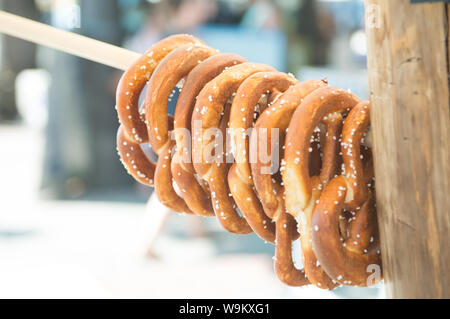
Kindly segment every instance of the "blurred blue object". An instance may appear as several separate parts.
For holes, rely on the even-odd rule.
[[[330,9],[332,13],[337,27],[340,31],[344,30],[348,30],[359,29],[364,28],[364,2],[361,0],[335,1],[322,1],[321,2],[326,8]]]
[[[215,48],[223,52],[231,52],[241,55],[249,61],[267,64],[280,71],[286,71],[287,41],[287,37],[282,31],[271,29],[265,29],[245,28],[237,26],[210,25],[206,25],[198,28],[195,33],[197,36],[210,46]]]

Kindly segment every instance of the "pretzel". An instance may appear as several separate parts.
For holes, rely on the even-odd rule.
[[[137,181],[145,185],[154,186],[154,173],[156,169],[156,163],[152,162],[145,154],[141,148],[140,144],[133,141],[124,131],[124,126],[120,124],[117,134],[116,141],[118,154],[121,161],[128,173]]]
[[[293,113],[307,95],[319,88],[328,85],[325,80],[313,80],[299,83],[289,89],[274,103],[272,107],[263,112],[255,125],[255,133],[258,135],[257,144],[260,145],[267,142],[269,144],[271,140],[271,129],[278,129],[280,142],[284,139],[284,133],[288,128]],[[266,213],[270,218],[274,218],[280,210],[280,198],[273,187],[276,183],[271,174],[264,174],[263,171],[270,171],[271,166],[263,162],[258,155],[255,162],[251,164],[253,176],[253,180],[257,192]],[[278,145],[267,145],[268,158],[272,158],[273,149]],[[267,136],[260,133],[267,131]]]
[[[286,205],[289,213],[296,217],[310,204],[312,192],[312,186],[311,179],[309,175],[309,168],[310,140],[314,130],[325,118],[332,117],[328,123],[333,123],[339,120],[339,115],[333,113],[345,113],[355,106],[359,101],[357,97],[347,91],[334,87],[323,87],[313,92],[303,101],[302,106],[296,109],[292,118],[286,138],[285,147],[286,147],[285,158],[286,165],[283,175],[283,180],[286,186]],[[339,140],[339,136],[328,134],[330,142]],[[336,157],[332,155],[330,159],[330,164],[337,164],[332,160]],[[336,147],[337,143],[332,143],[330,146]]]
[[[272,145],[271,132],[273,128],[279,131],[279,140],[283,141],[286,129],[288,128],[292,114],[306,96],[315,90],[328,84],[323,80],[321,81],[308,81],[300,83],[290,88],[283,94],[278,99],[273,105],[262,113],[255,124],[255,129],[252,133],[257,135],[256,139],[251,138],[251,143],[256,143],[260,147],[263,143],[267,143],[268,157],[271,163],[265,163],[260,156],[256,156],[256,161],[251,163],[253,181],[259,198],[266,212],[276,224],[276,247],[275,270],[278,277],[282,282],[292,286],[302,286],[310,283],[307,278],[304,270],[297,269],[294,265],[292,258],[292,241],[298,237],[295,220],[286,211],[283,198],[284,188],[276,179],[276,175],[272,175],[270,170],[273,166],[273,155],[275,150],[280,145]],[[262,131],[268,132],[262,135]]]
[[[240,85],[232,104],[229,127],[231,131],[232,147],[236,161],[232,166],[228,174],[228,183],[235,202],[253,231],[263,239],[269,242],[273,243],[275,239],[275,228],[271,221],[264,212],[262,207],[253,189],[253,184],[249,160],[249,150],[248,135],[246,130],[252,127],[255,117],[259,113],[264,111],[258,102],[263,94],[267,95],[273,92],[284,92],[298,81],[290,75],[279,72],[260,72],[254,74],[248,78]]]
[[[356,210],[360,206],[367,200],[368,195],[368,191],[367,183],[373,178],[373,170],[372,159],[370,150],[361,155],[361,142],[370,123],[370,103],[366,101],[360,103],[349,113],[342,131],[341,151],[345,169],[344,174],[347,184],[347,188],[345,202],[345,208],[350,211]],[[364,145],[364,149],[368,149]]]
[[[300,83],[291,76],[276,71],[269,66],[247,62],[242,57],[231,54],[221,54],[191,36],[180,35],[167,38],[156,44],[122,76],[117,93],[117,108],[120,124],[117,136],[117,148],[121,159],[130,174],[141,183],[154,186],[159,200],[174,211],[205,216],[216,216],[223,227],[231,233],[247,234],[253,231],[266,241],[275,243],[275,271],[280,281],[293,286],[312,284],[325,289],[332,289],[338,285],[367,285],[367,268],[370,264],[381,266],[374,199],[373,166],[370,148],[360,145],[369,124],[368,103],[361,103],[353,94],[335,87],[327,87],[326,81],[308,81]],[[297,269],[292,259],[292,242],[298,238],[300,232],[304,269]],[[174,119],[167,114],[166,106],[174,86],[181,86]],[[257,156],[254,164],[248,155],[265,145],[270,164]],[[140,147],[148,141],[158,156],[157,164],[150,160]],[[142,111],[138,109],[139,96],[147,81],[148,86]],[[275,149],[282,154],[280,174],[272,171],[280,163],[274,161]],[[279,143],[272,146],[271,129],[279,129]],[[232,148],[224,150],[225,138],[232,141]],[[266,130],[266,140],[261,141],[261,129]],[[250,136],[246,135],[248,129],[253,129]]]
[[[312,222],[313,228],[313,245],[316,255],[325,271],[335,280],[342,284],[349,285],[368,286],[368,265],[377,265],[381,271],[381,259],[379,247],[377,222],[371,184],[372,165],[372,161],[360,156],[361,139],[369,124],[369,102],[362,102],[353,108],[346,119],[342,134],[342,153],[344,161],[345,170],[344,174],[333,179],[326,187],[320,197],[319,202],[314,211]],[[342,210],[352,210],[350,219],[343,218]],[[342,230],[342,220],[346,223],[346,227]]]
[[[285,143],[285,168],[282,175],[286,191],[286,207],[288,212],[297,219],[301,238],[301,242],[305,271],[310,282],[321,288],[328,289],[333,289],[336,285],[333,279],[328,276],[318,262],[312,247],[312,233],[311,220],[314,208],[319,198],[321,190],[331,177],[336,173],[339,163],[337,154],[342,117],[341,113],[345,113],[360,101],[354,95],[344,90],[333,87],[323,87],[316,90],[306,97],[300,106],[295,111],[289,126]],[[323,147],[322,170],[319,176],[309,177],[309,163],[311,147],[311,137],[321,122],[326,125],[327,135]]]
[[[116,100],[116,108],[121,126],[118,131],[117,138],[118,151],[121,160],[128,172],[138,181],[149,186],[153,186],[154,181],[153,177],[156,168],[156,164],[148,160],[144,153],[140,148],[140,144],[144,144],[148,142],[147,127],[142,115],[139,111],[139,98],[143,89],[161,60],[169,53],[176,48],[188,44],[199,44],[203,42],[189,35],[182,34],[168,37],[155,44],[138,59],[122,76],[117,87]]]
[[[192,164],[191,151],[191,141],[190,137],[192,113],[194,108],[197,96],[202,88],[210,81],[220,74],[226,68],[246,61],[245,59],[235,54],[217,54],[205,60],[194,68],[187,76],[177,102],[174,120],[175,131],[174,131],[177,147],[171,166],[173,178],[178,186],[183,189],[189,189],[189,192],[183,193],[183,197],[188,207],[198,215],[207,216],[215,216],[213,210],[209,193],[206,189],[204,180],[198,180],[195,176],[195,171]]]
[[[169,118],[167,114],[167,102],[174,87],[195,67],[205,59],[217,53],[216,50],[200,44],[188,44],[175,49],[162,59],[150,79],[146,93],[146,98],[144,103],[145,115],[149,127],[148,131],[149,141],[152,149],[159,155],[155,178],[155,183],[156,193],[160,201],[174,211],[192,213],[181,196],[177,194],[173,186],[171,168],[171,148],[175,143],[170,139]],[[184,188],[180,191],[187,193]],[[159,163],[164,161],[164,165]]]
[[[192,140],[194,163],[194,167],[199,176],[207,181],[212,194],[213,206],[215,213],[223,227],[230,233],[247,234],[253,231],[245,219],[235,210],[236,206],[233,199],[231,197],[226,177],[228,173],[228,167],[224,162],[225,158],[223,150],[218,154],[214,154],[214,158],[211,160],[211,153],[208,155],[206,145],[214,144],[213,137],[206,136],[211,132],[207,129],[217,129],[220,125],[225,103],[231,98],[245,79],[258,72],[270,71],[274,71],[271,67],[260,64],[246,62],[229,68],[211,81],[203,88],[198,96],[192,118],[192,127],[199,123],[199,129],[194,131],[192,135]]]

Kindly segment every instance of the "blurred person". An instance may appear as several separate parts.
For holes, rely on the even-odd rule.
[[[317,0],[301,0],[296,3],[296,7],[286,13],[287,18],[285,22],[289,31],[289,52],[288,61],[289,69],[295,73],[302,65],[322,65],[327,64],[329,55],[331,42],[336,31],[336,27],[333,17],[327,8]]]
[[[171,8],[171,15],[167,25],[166,32],[167,34],[182,33],[193,33],[197,27],[206,23],[217,15],[218,11],[218,5],[216,0],[169,0],[168,2]]]
[[[116,188],[125,189],[133,184],[132,180],[124,171],[118,159],[116,151],[115,138],[118,125],[116,113],[114,109],[116,83],[111,82],[115,69],[60,52],[47,49],[41,60],[51,74],[52,80],[49,96],[49,119],[46,134],[44,169],[42,184],[42,195],[54,199],[75,198],[93,193],[105,193],[109,199],[117,198],[110,192]],[[93,1],[81,0],[72,2],[80,6],[80,23],[70,31],[113,44],[119,44],[122,39],[122,32],[118,23],[118,12],[117,1],[99,0]],[[54,1],[54,5],[64,5],[64,2]]]
[[[4,35],[0,36],[0,121],[5,120],[16,120],[18,113],[15,98],[15,80],[20,71],[26,69],[35,67],[35,61],[36,45],[32,43]],[[32,19],[37,19],[38,12],[34,1],[0,0],[0,9],[8,12]]]
[[[165,32],[168,16],[166,5],[162,1],[157,3],[146,3],[145,6],[142,5],[135,9],[143,13],[143,22],[139,24],[139,26],[134,25],[132,26],[127,22],[128,18],[125,18],[124,24],[129,28],[136,28],[138,30],[124,40],[124,47],[139,53],[143,53],[153,44],[160,40]],[[129,15],[134,15],[130,13]]]
[[[244,15],[241,22],[241,26],[254,28],[261,29],[280,29],[280,22],[281,18],[279,9],[273,1],[265,0],[252,0],[250,5],[248,9]]]

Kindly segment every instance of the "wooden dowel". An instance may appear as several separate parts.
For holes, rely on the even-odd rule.
[[[368,65],[371,103],[371,123],[373,135],[377,206],[383,262],[383,270],[388,296],[396,298],[450,298],[450,117],[449,72],[448,13],[450,8],[444,3],[411,4],[409,0],[366,0],[366,29],[368,38]]]
[[[8,13],[0,10],[0,32],[12,36],[46,46],[74,55],[106,65],[119,69],[125,70],[135,61],[139,58],[140,54],[106,43],[70,32],[62,30],[28,19]]]

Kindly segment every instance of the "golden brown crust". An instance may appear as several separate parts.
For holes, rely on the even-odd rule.
[[[331,290],[337,286],[336,282],[326,273],[317,258],[314,250],[312,246],[312,235],[313,231],[312,226],[312,217],[314,208],[320,196],[321,190],[319,189],[321,184],[319,177],[315,176],[311,178],[312,189],[311,190],[311,200],[309,205],[305,208],[304,212],[299,215],[297,219],[301,240],[301,244],[303,259],[304,269],[307,276],[308,280],[319,288]]]
[[[163,147],[170,139],[168,126],[169,126],[167,111],[167,102],[174,87],[195,67],[201,62],[211,56],[217,53],[216,50],[200,44],[188,44],[175,49],[164,58],[155,69],[154,73],[149,82],[144,105],[146,112],[146,118],[148,122],[148,127],[151,128],[148,132],[150,144],[155,152],[159,154],[159,149]]]
[[[212,165],[208,177],[205,179],[208,183],[211,192],[213,208],[218,219],[222,226],[230,233],[243,234],[248,234],[254,231],[252,229],[249,225],[244,216],[239,215],[237,210],[238,208],[233,198],[227,182],[227,177],[230,165],[223,161],[224,154],[222,153],[217,156],[222,157],[222,162],[217,162]],[[224,114],[220,122],[219,128],[222,133],[222,136],[226,136],[226,130],[229,119],[231,104],[227,103],[224,109]]]
[[[361,139],[369,124],[369,102],[361,102],[352,109],[346,118],[342,133],[342,153],[345,171],[342,176],[335,177],[325,188],[314,210],[310,229],[313,228],[312,241],[315,254],[328,275],[336,281],[342,284],[348,285],[365,286],[374,283],[367,281],[371,272],[368,266],[380,268],[379,280],[381,277],[381,262],[378,239],[378,230],[375,210],[370,188],[367,184],[368,176],[365,174],[372,174],[372,161],[370,156],[360,158]]]
[[[171,151],[175,143],[176,142],[172,141],[161,148],[160,151],[155,173],[155,190],[159,201],[167,207],[171,209],[176,212],[184,212],[190,214],[194,214],[187,206],[182,197],[178,196],[172,185],[171,160]],[[187,192],[187,190],[183,188],[180,190],[182,194]]]
[[[255,113],[258,115],[265,110],[255,110],[255,106],[259,106],[258,102],[263,94],[269,94],[272,92],[284,92],[290,87],[296,84],[298,81],[290,75],[280,72],[258,72],[247,78],[239,87],[233,100],[230,117],[230,122],[229,126],[232,132],[232,146],[234,150],[234,154],[238,168],[242,176],[246,179],[248,183],[252,183],[251,178],[251,170],[249,162],[249,138],[245,131],[253,126],[255,119]]]
[[[209,129],[219,128],[224,110],[224,106],[230,98],[232,98],[243,81],[252,75],[258,72],[270,71],[274,71],[274,69],[266,65],[254,63],[246,62],[229,68],[211,81],[203,88],[198,96],[194,111],[192,117],[191,127],[195,127],[195,120],[200,124],[199,131],[194,131],[192,138],[193,156],[198,156],[199,160],[194,162],[194,167],[197,173],[202,177],[207,176],[212,166],[209,156],[204,150],[207,144],[211,144],[212,137],[206,138],[202,135]]]
[[[325,126],[325,134],[321,134],[319,147],[322,151],[321,158],[321,165],[319,177],[322,184],[322,188],[326,186],[327,183],[339,173],[340,165],[342,162],[341,156],[339,156],[341,142],[339,137],[342,131],[343,123],[343,118],[341,113],[335,113],[328,116],[322,121]]]
[[[229,124],[231,132],[232,147],[236,160],[228,174],[228,182],[231,187],[231,192],[236,203],[246,220],[257,235],[269,242],[273,242],[275,238],[275,228],[270,219],[265,213],[253,189],[253,184],[250,167],[249,158],[249,135],[245,131],[253,126],[255,117],[259,115],[267,106],[260,102],[261,96],[264,95],[271,97],[272,92],[284,92],[298,81],[291,76],[280,72],[258,72],[249,77],[240,85],[232,104]],[[269,100],[269,108],[271,104]]]
[[[338,133],[341,126],[342,116],[334,113],[346,113],[358,103],[359,99],[349,92],[333,87],[322,87],[309,94],[295,111],[289,125],[285,143],[285,169],[282,173],[285,190],[286,210],[298,220],[301,237],[301,242],[305,271],[309,281],[320,288],[333,289],[336,285],[335,281],[329,277],[318,262],[312,247],[312,215],[319,198],[322,189],[337,170],[338,158]],[[325,124],[327,133],[333,136],[327,136],[323,148],[322,168],[320,177],[316,176],[310,177],[309,173],[310,169],[311,138],[321,122]]]
[[[149,82],[144,104],[145,114],[149,128],[148,132],[150,144],[159,157],[155,175],[155,184],[157,196],[162,203],[173,210],[179,212],[193,213],[188,207],[182,197],[178,196],[174,188],[171,170],[171,163],[172,155],[171,148],[175,145],[175,141],[171,140],[171,129],[173,126],[173,119],[167,115],[167,102],[176,84],[180,82],[189,72],[205,59],[217,53],[217,51],[201,44],[186,44],[175,49],[164,57],[157,66]],[[208,214],[202,211],[201,214]],[[187,193],[183,187],[184,193]]]
[[[292,242],[296,239],[297,233],[295,230],[296,223],[290,215],[283,210],[276,218],[276,240],[275,261],[274,266],[277,277],[284,283],[291,286],[301,286],[310,284],[310,282],[306,276],[304,269],[300,269],[296,267],[293,261],[292,250]]]
[[[195,129],[192,135],[192,142],[194,162],[194,167],[199,176],[207,181],[212,194],[213,208],[220,222],[228,232],[246,234],[253,231],[243,216],[239,216],[233,198],[229,196],[230,192],[227,181],[228,167],[225,163],[226,159],[222,144],[222,152],[211,157],[211,153],[207,154],[207,145],[213,145],[216,143],[211,135],[209,130],[221,127],[222,131],[222,136],[226,136],[226,130],[229,114],[224,108],[227,102],[233,95],[245,79],[258,72],[273,71],[273,69],[265,65],[247,62],[229,68],[211,81],[203,88],[198,96],[192,118],[191,126]],[[199,131],[195,130],[196,123],[199,123]]]
[[[195,214],[206,217],[210,217],[215,216],[212,206],[211,199],[208,191],[205,191],[200,183],[202,182],[196,179],[195,175],[190,172],[185,168],[183,160],[179,158],[179,153],[175,152],[174,156],[172,157],[171,168],[173,178],[175,182],[182,191],[183,199],[189,209],[193,211]]]
[[[122,125],[118,129],[116,142],[118,153],[122,162],[124,166],[127,170],[129,174],[133,176],[137,181],[145,185],[152,186],[154,185],[154,173],[156,168],[156,164],[149,160],[141,148],[139,144],[134,142],[131,138],[127,137],[124,129]]]
[[[217,54],[205,60],[194,68],[187,77],[177,102],[174,121],[175,130],[174,131],[177,144],[176,154],[172,163],[172,173],[175,181],[180,188],[190,189],[185,193],[183,197],[189,208],[199,215],[206,216],[214,216],[214,212],[212,206],[209,192],[203,189],[195,177],[195,171],[192,164],[191,151],[191,140],[186,137],[190,137],[192,114],[198,94],[205,85],[221,73],[225,68],[245,62],[245,59],[235,54]]]
[[[315,253],[321,264],[329,276],[341,284],[347,285],[366,286],[373,283],[367,281],[371,272],[369,266],[372,265],[381,269],[381,257],[379,249],[377,224],[372,195],[369,195],[367,200],[355,214],[351,221],[349,229],[349,236],[345,239],[341,239],[339,228],[339,222],[345,199],[347,188],[347,183],[344,176],[339,176],[331,181],[321,195],[319,202],[315,209],[312,223],[313,227],[313,245]]]
[[[252,165],[253,180],[259,197],[266,211],[276,223],[277,234],[276,249],[276,262],[275,267],[280,280],[291,285],[302,285],[308,283],[314,284],[321,288],[332,289],[335,285],[317,264],[317,261],[311,249],[307,225],[299,225],[299,229],[303,231],[301,241],[303,256],[304,270],[300,270],[294,267],[291,254],[292,242],[299,236],[292,218],[286,211],[283,197],[284,188],[270,172],[269,165],[257,156],[256,161]],[[270,133],[272,129],[278,130],[280,142],[284,140],[285,133],[293,113],[304,98],[313,91],[327,84],[323,81],[306,81],[298,84],[286,91],[272,106],[262,113],[255,125],[255,133],[259,135],[258,147],[261,143],[268,143],[267,147],[272,166],[274,160],[273,156],[276,145],[271,145]],[[266,130],[269,138],[262,134],[261,130]]]
[[[345,170],[344,176],[346,177],[347,187],[346,209],[351,211],[362,205],[367,199],[367,193],[368,191],[366,179],[372,177],[371,172],[368,172],[369,176],[366,176],[363,165],[363,159],[366,163],[368,159],[372,165],[371,157],[366,151],[366,157],[370,156],[370,158],[365,158],[361,159],[361,141],[365,132],[369,125],[370,121],[370,115],[369,102],[365,101],[358,104],[348,115],[342,132],[342,138],[341,149]],[[373,167],[371,164],[367,167]]]
[[[357,97],[345,90],[334,87],[322,87],[313,92],[305,98],[300,107],[297,108],[292,118],[286,138],[285,145],[286,150],[285,155],[286,166],[283,172],[283,181],[286,187],[286,206],[289,213],[295,217],[308,205],[311,198],[311,191],[312,187],[309,172],[310,142],[314,129],[322,122],[323,118],[336,112],[345,113],[354,107],[360,101]]]
[[[278,129],[280,141],[284,139],[285,132],[288,128],[293,113],[307,95],[319,88],[328,84],[322,80],[312,80],[299,83],[288,89],[285,93],[281,95],[273,105],[262,113],[255,124],[256,132],[261,133],[263,129],[268,135],[258,134],[258,146],[265,142],[270,144],[271,138],[271,129]],[[270,163],[265,163],[257,156],[255,161],[251,164],[253,176],[253,181],[260,200],[267,215],[273,219],[279,206],[279,200],[277,195],[273,186],[275,184],[273,180],[272,174],[262,173],[265,172],[270,172]],[[266,145],[268,158],[272,158],[272,149],[277,145]]]
[[[150,186],[154,184],[154,172],[157,166],[149,160],[141,150],[139,145],[148,142],[147,126],[143,117],[145,115],[139,111],[139,98],[144,87],[147,82],[153,74],[160,61],[164,59],[170,52],[179,47],[188,44],[201,44],[201,41],[189,35],[173,35],[164,39],[154,45],[144,54],[127,70],[123,74],[119,82],[116,93],[116,107],[121,125],[117,137],[117,142],[119,155],[126,169],[137,181]]]
[[[145,143],[148,141],[147,130],[144,120],[140,113],[138,104],[140,95],[146,83],[150,78],[161,60],[169,53],[173,50],[183,45],[189,44],[202,43],[201,41],[192,36],[183,34],[168,37],[155,44],[147,51],[129,68],[125,71],[120,80],[117,88],[116,101],[116,106],[120,122],[127,136],[130,140],[136,143]]]
[[[140,182],[155,187],[159,200],[172,210],[205,216],[216,216],[226,230],[233,233],[246,234],[255,231],[262,239],[275,244],[275,270],[279,279],[288,285],[299,286],[313,284],[320,288],[331,289],[339,284],[363,286],[374,282],[367,282],[368,268],[371,264],[381,266],[374,198],[373,162],[370,149],[360,145],[369,124],[368,102],[361,102],[353,95],[341,89],[326,86],[326,80],[299,83],[291,76],[276,71],[268,66],[247,62],[241,57],[231,54],[219,54],[192,36],[178,35],[167,38],[156,44],[123,75],[117,91],[117,108],[121,124],[117,136],[117,148],[122,161],[129,172]],[[174,85],[184,82],[177,104],[174,121],[167,115],[166,106]],[[296,268],[292,259],[292,245],[300,232],[304,270]],[[148,140],[159,157],[156,164],[147,157],[141,148]],[[138,111],[138,100],[147,80],[149,84],[143,110]],[[249,155],[264,145],[267,150],[264,160],[257,156],[253,164]],[[273,170],[275,146],[282,159],[280,173]],[[227,128],[234,130],[232,136],[234,155],[225,145],[229,138]],[[278,129],[279,144],[272,144],[272,129]],[[251,137],[241,133],[253,128]],[[267,130],[262,140],[258,140],[261,136],[260,129]],[[231,165],[232,154],[238,160]]]
[[[272,221],[264,212],[261,203],[253,189],[253,186],[241,177],[238,171],[238,168],[235,162],[231,167],[228,173],[228,185],[230,185],[230,191],[239,209],[254,232],[264,240],[271,243],[275,243],[275,225]]]

